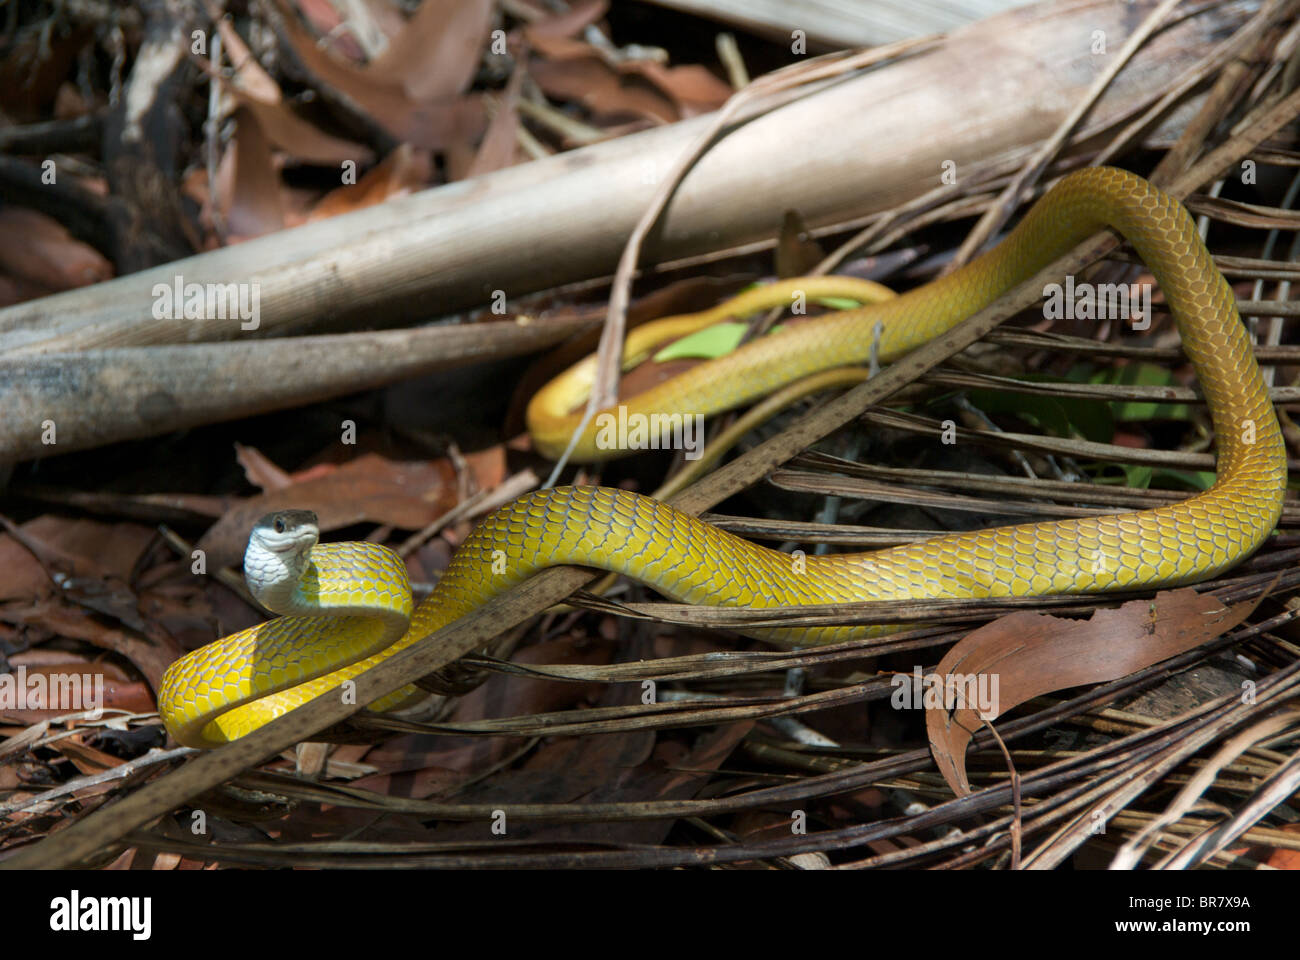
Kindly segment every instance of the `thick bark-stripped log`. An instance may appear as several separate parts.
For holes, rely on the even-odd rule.
[[[0,443],[0,462],[38,458],[304,404],[448,368],[524,354],[546,348],[591,325],[592,320],[570,319],[523,324],[515,321],[208,344],[99,349],[0,360]]]

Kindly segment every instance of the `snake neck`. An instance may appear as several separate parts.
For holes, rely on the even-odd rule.
[[[311,544],[302,549],[287,551],[271,550],[254,537],[250,539],[244,558],[245,579],[250,591],[259,604],[271,612],[287,615],[314,615],[314,606],[303,596],[303,582],[305,578],[316,580],[310,559]]]

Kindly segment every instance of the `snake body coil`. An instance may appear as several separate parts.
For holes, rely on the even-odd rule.
[[[1160,283],[1208,402],[1218,444],[1218,478],[1209,490],[1174,505],[1112,516],[1033,523],[950,535],[874,552],[807,557],[797,572],[789,556],[740,539],[657,501],[625,491],[590,487],[561,488],[523,496],[487,518],[462,545],[431,596],[415,608],[404,636],[382,650],[379,628],[354,618],[320,620],[292,614],[213,643],[173,663],[164,677],[158,706],[169,731],[181,743],[208,747],[233,739],[358,674],[546,567],[574,563],[626,574],[681,602],[760,608],[841,601],[1030,596],[1173,585],[1211,577],[1253,552],[1273,528],[1282,510],[1287,456],[1276,417],[1230,290],[1179,203],[1135,175],[1109,167],[1071,173],[1041,199],[1003,243],[959,271],[887,302],[838,313],[752,343],[626,401],[629,413],[711,413],[733,408],[801,376],[866,359],[877,319],[884,323],[879,356],[887,362],[951,327],[1107,225],[1127,237]],[[331,544],[309,549],[310,562],[284,613],[299,614],[320,602],[334,614],[355,612],[354,602],[399,592],[406,575],[356,549],[375,545]],[[554,401],[575,402],[573,384],[548,387],[529,408],[530,426],[543,453],[562,450],[578,420]],[[880,631],[878,627],[756,629],[754,635],[786,646],[837,642]],[[578,457],[605,457],[590,427],[578,444]],[[419,694],[407,688],[370,706],[390,710]]]

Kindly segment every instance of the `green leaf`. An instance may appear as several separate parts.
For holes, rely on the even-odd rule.
[[[1101,443],[1110,443],[1114,437],[1114,419],[1108,403],[1088,398],[1069,397],[1059,399],[1070,421],[1085,440]]]
[[[653,355],[653,361],[662,362],[677,359],[715,359],[734,351],[739,345],[748,327],[747,323],[736,321],[724,321],[692,333],[666,346]],[[813,303],[837,310],[852,309],[862,306],[861,302],[850,298],[836,297],[813,298]],[[777,324],[765,335],[771,335],[780,331],[783,325]],[[744,289],[749,290],[763,285],[756,283]]]
[[[1138,489],[1158,488],[1200,492],[1210,488],[1217,475],[1211,471],[1187,471],[1168,468],[1129,464],[1097,464],[1086,469],[1093,474],[1093,482],[1100,484],[1119,484]],[[1112,475],[1117,469],[1123,476]]]
[[[1091,476],[1091,482],[1100,485],[1115,485],[1136,487],[1141,489],[1148,487],[1153,468],[1141,466],[1108,462],[1106,463],[1090,463],[1082,466],[1083,472]]]
[[[1099,384],[1165,386],[1179,386],[1172,373],[1164,367],[1145,363],[1133,363],[1122,366],[1107,368],[1092,375],[1088,382]],[[1189,404],[1170,402],[1116,401],[1111,404],[1115,419],[1121,421],[1176,420],[1191,420],[1191,410]]]
[[[1145,489],[1150,487],[1154,472],[1152,467],[1144,465],[1119,464],[1125,475],[1125,485],[1132,488]]]
[[[736,321],[726,321],[689,334],[659,350],[652,359],[657,362],[678,359],[714,359],[734,351],[739,345],[749,324]],[[784,324],[777,324],[768,331],[766,336],[774,335],[784,329]]]
[[[973,404],[986,413],[1013,413],[1042,429],[1062,437],[1081,436],[1089,441],[1107,443],[1113,439],[1114,425],[1109,406],[1105,402],[1086,398],[1066,397],[1051,397],[1023,394],[999,390],[973,390],[968,393]],[[1050,382],[1055,378],[1036,374],[1021,375],[1020,379],[1036,382]]]
[[[814,303],[835,310],[840,310],[855,309],[863,305],[860,302],[850,298],[834,297],[820,297],[813,300]]]
[[[1063,408],[1056,398],[1031,396],[998,390],[972,389],[967,392],[970,402],[984,414],[1014,414],[1043,430],[1057,436],[1068,437],[1072,435],[1068,418]]]
[[[1188,471],[1165,468],[1161,468],[1155,471],[1153,481],[1164,481],[1161,486],[1183,488],[1198,492],[1209,489],[1215,481],[1217,474],[1212,471]]]
[[[748,324],[743,322],[727,321],[710,326],[683,337],[658,351],[653,358],[657,363],[675,359],[713,359],[727,354],[736,349],[748,328]]]

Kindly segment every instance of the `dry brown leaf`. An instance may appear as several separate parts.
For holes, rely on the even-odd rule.
[[[159,522],[184,523],[214,520],[228,509],[230,498],[223,496],[182,493],[130,494],[111,492],[83,491],[68,489],[42,488],[39,497],[49,504],[72,506],[78,510],[101,516],[130,517],[151,525]]]
[[[428,794],[450,788],[490,768],[519,750],[520,743],[510,738],[440,737],[431,742],[428,737],[407,735],[379,744],[366,753],[363,762],[378,767],[380,773],[354,783],[382,791],[393,782],[387,779],[424,770],[434,771],[425,782],[432,785]],[[495,674],[488,681],[459,700],[450,721],[471,721],[498,716],[553,712],[588,703],[601,692],[601,685],[593,683],[559,683]],[[514,661],[531,664],[552,663],[598,665],[610,662],[609,645],[577,646],[567,638],[543,641],[516,652]]]
[[[227,207],[226,216],[230,240],[247,239],[278,231],[284,227],[284,214],[281,199],[281,181],[272,156],[270,147],[254,112],[242,106],[235,114],[237,127],[234,139],[235,151],[233,188],[225,197]]]
[[[43,213],[20,207],[6,207],[0,210],[0,269],[21,280],[25,280],[56,291],[94,284],[113,277],[112,265],[92,247],[76,239],[57,221]]]
[[[50,747],[68,758],[82,775],[91,776],[122,765],[121,759],[83,743],[76,737],[59,739],[51,743]]]
[[[64,82],[59,88],[52,108],[54,117],[58,119],[72,119],[80,117],[93,111],[96,107],[94,100],[83,95],[73,82]]]
[[[408,144],[402,144],[391,152],[382,162],[369,171],[356,183],[340,187],[325,195],[315,206],[307,218],[308,222],[319,220],[375,205],[394,197],[407,195],[420,189],[432,178],[432,161],[427,151],[416,151]]]
[[[279,103],[282,99],[282,92],[277,82],[260,65],[228,17],[219,17],[216,22],[226,57],[231,62],[232,72],[227,82],[232,93],[245,95],[249,98],[268,104]]]
[[[347,461],[336,462],[332,461],[325,461],[311,465],[290,473],[289,476],[294,483],[299,483],[320,477],[327,477],[344,465]],[[337,451],[329,450],[321,455],[333,455]]]
[[[0,533],[0,568],[3,572],[0,582],[0,601],[18,599],[30,602],[51,589],[51,581],[44,568],[32,552],[7,533]]]
[[[1275,869],[1286,870],[1300,870],[1300,851],[1291,849],[1283,848],[1255,847],[1244,853],[1253,859],[1262,862]],[[1294,823],[1280,824],[1279,829],[1300,839],[1300,824]]]
[[[728,100],[734,91],[731,87],[702,65],[686,65],[669,68],[653,61],[630,61],[626,66],[646,77],[675,102],[682,117],[687,118],[716,110]]]
[[[317,843],[329,839],[405,844],[429,840],[429,832],[418,817],[404,814],[389,813],[377,819],[373,811],[340,806],[300,805],[289,818],[266,824],[267,835],[286,843],[296,842]],[[392,793],[401,797],[408,794]],[[285,772],[290,772],[287,764]]]
[[[636,70],[617,71],[602,58],[594,55],[561,60],[546,60],[534,58],[530,65],[530,73],[547,96],[580,103],[600,119],[612,120],[629,116],[643,118],[662,123],[670,123],[680,119],[676,106]]]
[[[956,689],[956,703],[987,695],[990,721],[1034,697],[1064,688],[1113,681],[1202,644],[1237,626],[1251,614],[1260,601],[1245,602],[1226,609],[1215,597],[1187,588],[1160,592],[1151,600],[1130,601],[1115,609],[1099,609],[1087,620],[1072,620],[1024,611],[997,619],[959,641],[939,663],[925,689],[937,698],[940,690]],[[931,748],[941,772],[957,796],[971,793],[965,770],[965,749],[982,720],[974,707],[960,707],[951,711],[926,700],[926,722]]]
[[[734,90],[701,64],[669,67],[652,60],[627,60],[614,64],[595,47],[566,33],[539,32],[533,25],[525,31],[534,52],[540,55],[531,61],[530,71],[548,94],[582,103],[597,115],[632,115],[667,122],[714,111],[729,99]]]
[[[55,651],[57,657],[31,657],[32,650],[10,657],[12,671],[17,676],[17,668],[23,667],[22,675],[29,681],[25,702],[26,709],[0,709],[0,717],[9,722],[31,724],[68,714],[71,709],[47,707],[39,695],[48,691],[51,680],[75,674],[92,679],[82,682],[83,697],[93,692],[95,684],[102,684],[102,700],[97,704],[105,709],[118,709],[140,714],[156,709],[153,697],[146,684],[133,679],[113,663],[91,662],[85,658],[77,658],[65,652]],[[30,683],[36,677],[45,677],[45,683],[40,685]],[[46,662],[36,663],[35,658]]]
[[[166,581],[150,588],[141,590],[139,608],[148,623],[164,631],[186,649],[197,647],[215,638],[218,624],[227,628],[233,621],[216,616],[209,598],[215,595],[234,596],[223,587],[215,587],[208,578],[195,576],[192,570],[192,562],[188,556],[182,561],[160,564],[156,567],[166,576]]]
[[[427,101],[453,97],[467,88],[477,68],[487,39],[492,10],[492,0],[424,0],[401,32],[371,65],[369,71],[373,77],[398,82],[413,101]]]
[[[235,443],[236,461],[244,468],[245,478],[253,485],[265,492],[275,491],[291,485],[295,481],[292,476],[267,458],[255,447]]]
[[[338,4],[329,0],[295,0],[295,5],[307,21],[321,37],[328,38],[327,42],[335,52],[357,63],[365,62],[365,53],[361,46],[351,33],[339,11]]]
[[[821,247],[812,237],[797,210],[787,209],[783,216],[775,256],[775,269],[778,277],[801,277],[812,271],[826,255]]]
[[[318,82],[340,93],[365,112],[399,142],[408,142],[421,149],[440,150],[454,142],[477,139],[487,125],[480,97],[471,95],[457,96],[441,100],[420,100],[412,97],[403,85],[346,62],[319,48],[314,39],[298,22],[294,13],[283,0],[278,0],[286,40],[302,63]]]
[[[209,529],[196,545],[207,553],[209,571],[240,562],[253,524],[264,514],[282,509],[307,509],[316,512],[322,532],[364,522],[386,524],[407,530],[419,529],[445,513],[455,502],[454,472],[446,461],[396,463],[376,454],[366,454],[335,469],[243,501]]]
[[[95,33],[86,22],[79,24],[71,16],[64,16],[48,22],[52,29],[6,29],[4,40],[4,55],[0,57],[0,111],[10,123],[47,120],[49,107],[54,102],[63,83],[76,77],[77,58],[87,43],[94,41]],[[20,26],[16,12],[10,22],[16,28]]]
[[[161,631],[151,631],[148,640],[128,631],[110,627],[86,612],[58,599],[54,599],[22,608],[11,606],[0,608],[0,621],[40,627],[59,635],[85,641],[95,646],[110,650],[124,657],[144,675],[153,689],[157,691],[164,669],[183,652],[171,638]]]
[[[401,4],[395,3],[390,0],[359,0],[359,1],[371,23],[379,29],[390,43],[406,28],[408,21]]]
[[[72,520],[47,514],[19,528],[0,518],[10,537],[28,551],[43,567],[52,586],[36,593],[38,597],[51,597],[112,618],[131,630],[150,637],[157,637],[162,633],[144,621],[139,614],[139,601],[128,583],[142,552],[155,536],[151,529],[133,524],[106,524],[88,520]]]
[[[599,21],[605,14],[608,8],[608,0],[583,0],[572,4],[567,12],[554,15],[527,25],[524,29],[524,34],[532,44],[537,38],[573,37],[589,26]]]
[[[373,162],[375,153],[366,146],[327,134],[301,118],[285,103],[266,104],[252,98],[236,95],[243,107],[253,113],[268,141],[276,148],[299,161],[335,167],[349,161],[363,167]]]
[[[569,737],[553,739],[540,745],[522,765],[496,771],[492,775],[457,792],[457,802],[476,803],[520,802],[535,803],[569,803],[586,799],[601,788],[630,781],[633,789],[639,786],[634,775],[651,755],[656,738],[652,731],[632,731],[585,738]],[[512,824],[509,831],[512,837],[540,842],[553,842],[572,835],[575,827],[584,842],[608,842],[628,824],[549,824],[525,821]],[[440,841],[471,838],[482,829],[471,823],[441,822],[431,833],[431,838]]]
[[[523,75],[522,69],[516,67],[502,95],[497,102],[497,109],[480,144],[472,162],[465,172],[465,179],[514,165],[518,154],[517,137],[520,121],[517,106]]]
[[[607,792],[617,781],[624,780],[651,757],[656,741],[656,733],[650,730],[635,730],[592,737],[560,737],[546,742],[526,758],[523,763],[505,774],[518,773],[531,780],[534,788],[541,786],[544,792],[534,793],[530,802],[568,802],[587,797],[598,791]],[[498,775],[484,781],[485,789],[500,796],[501,786]]]
[[[596,796],[584,798],[593,801],[606,799],[660,801],[694,798],[713,779],[712,775],[728,758],[753,729],[754,721],[740,721],[719,725],[703,733],[693,744],[687,754],[672,762],[661,762],[662,753],[659,749],[649,763],[628,777],[617,797]],[[661,843],[672,826],[671,822],[657,821],[643,824],[650,831],[634,842]]]
[[[390,748],[385,756],[401,757],[409,755],[409,763],[394,762],[394,766],[401,768],[368,775],[355,780],[349,785],[387,795],[424,799],[451,791],[469,779],[465,773],[426,760],[427,749],[415,746],[423,737],[407,736],[394,738],[385,745]],[[404,748],[409,752],[403,755]]]
[[[691,749],[672,741],[659,744],[653,731],[638,731],[595,737],[562,738],[537,750],[520,769],[504,771],[484,781],[478,800],[523,796],[538,802],[580,802],[587,803],[667,801],[693,798],[714,779],[714,773],[753,727],[752,721],[724,724],[702,733]],[[675,824],[671,819],[577,824],[525,824],[521,830],[533,841],[661,844]],[[440,839],[453,832],[441,826],[437,832]],[[472,789],[456,796],[458,800],[472,796]]]
[[[189,198],[198,209],[197,221],[202,230],[200,249],[204,251],[218,248],[222,245],[213,216],[213,193],[206,168],[197,166],[191,168],[182,178],[179,188],[182,196]],[[224,195],[232,179],[229,175],[234,153],[233,144],[224,150],[218,163],[216,181],[221,188],[220,193]]]
[[[83,518],[68,518],[53,514],[47,514],[29,521],[9,533],[17,540],[48,569],[74,579],[111,578],[123,581],[129,580],[143,552],[157,534],[149,527],[133,523],[109,523]]]
[[[578,59],[600,55],[591,44],[576,38],[559,35],[536,34],[530,37],[530,49],[549,61]]]
[[[373,159],[373,152],[364,145],[329,135],[298,116],[283,99],[283,94],[275,80],[260,66],[230,21],[222,17],[217,24],[229,59],[233,67],[233,75],[226,83],[229,91],[239,104],[253,113],[268,141],[291,156],[306,162],[332,165],[350,161],[360,164],[369,164]]]
[[[478,491],[494,490],[504,481],[507,471],[507,455],[504,445],[499,444],[482,450],[464,454],[464,458],[474,481],[474,489]]]

